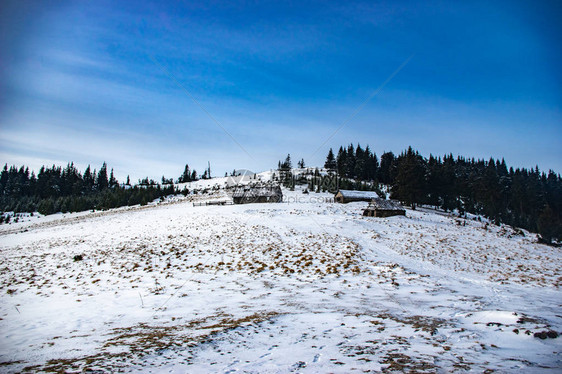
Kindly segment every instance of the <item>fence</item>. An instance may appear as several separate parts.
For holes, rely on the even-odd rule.
[[[235,204],[231,201],[225,200],[221,200],[219,201],[216,200],[212,201],[207,201],[197,202],[193,202],[193,207],[200,206],[219,205],[231,205]]]

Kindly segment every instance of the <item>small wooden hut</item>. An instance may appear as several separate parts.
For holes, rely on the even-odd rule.
[[[282,202],[283,197],[280,185],[273,186],[269,185],[270,186],[240,186],[235,189],[232,195],[232,199],[235,204],[260,203],[273,203]]]
[[[342,203],[346,203],[358,201],[363,201],[368,202],[379,197],[376,192],[372,191],[367,191],[345,190],[338,190],[334,198],[336,202]]]
[[[405,210],[399,202],[377,198],[372,200],[367,208],[363,211],[363,216],[376,217],[387,217],[399,215],[405,216]]]

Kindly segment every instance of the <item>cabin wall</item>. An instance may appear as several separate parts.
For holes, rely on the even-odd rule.
[[[383,210],[365,209],[363,213],[363,216],[373,217],[377,217],[382,218],[400,215],[405,216],[405,211],[401,210]]]
[[[340,203],[360,202],[369,202],[373,199],[371,198],[349,198],[339,197],[341,198],[336,197],[336,201]]]
[[[387,217],[400,215],[405,216],[405,211],[401,210],[386,210],[382,211],[375,211],[375,217],[380,217],[384,218]]]
[[[241,197],[233,197],[233,202],[236,204],[260,203],[275,203],[282,202],[282,194],[274,194],[276,195],[268,196],[263,196],[253,197],[255,196],[249,197],[245,196]]]

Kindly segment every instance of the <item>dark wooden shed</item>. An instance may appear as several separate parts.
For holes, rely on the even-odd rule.
[[[283,197],[280,185],[274,186],[240,186],[235,189],[232,195],[232,199],[235,204],[260,203],[273,203],[282,202]]]
[[[405,210],[400,203],[395,201],[377,198],[372,200],[367,208],[363,211],[363,216],[376,217],[387,217],[399,215],[405,216]]]

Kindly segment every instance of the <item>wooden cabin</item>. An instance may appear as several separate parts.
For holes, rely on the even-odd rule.
[[[366,191],[344,190],[340,190],[335,194],[334,201],[341,203],[347,203],[351,202],[360,201],[370,202],[371,200],[379,198],[378,194],[373,191]]]
[[[270,186],[240,186],[235,189],[232,195],[232,199],[235,204],[260,203],[273,203],[282,202],[283,197],[280,185],[273,186],[269,185]]]
[[[377,198],[372,200],[367,208],[363,211],[363,216],[376,217],[387,217],[399,215],[405,216],[405,210],[399,202]]]

